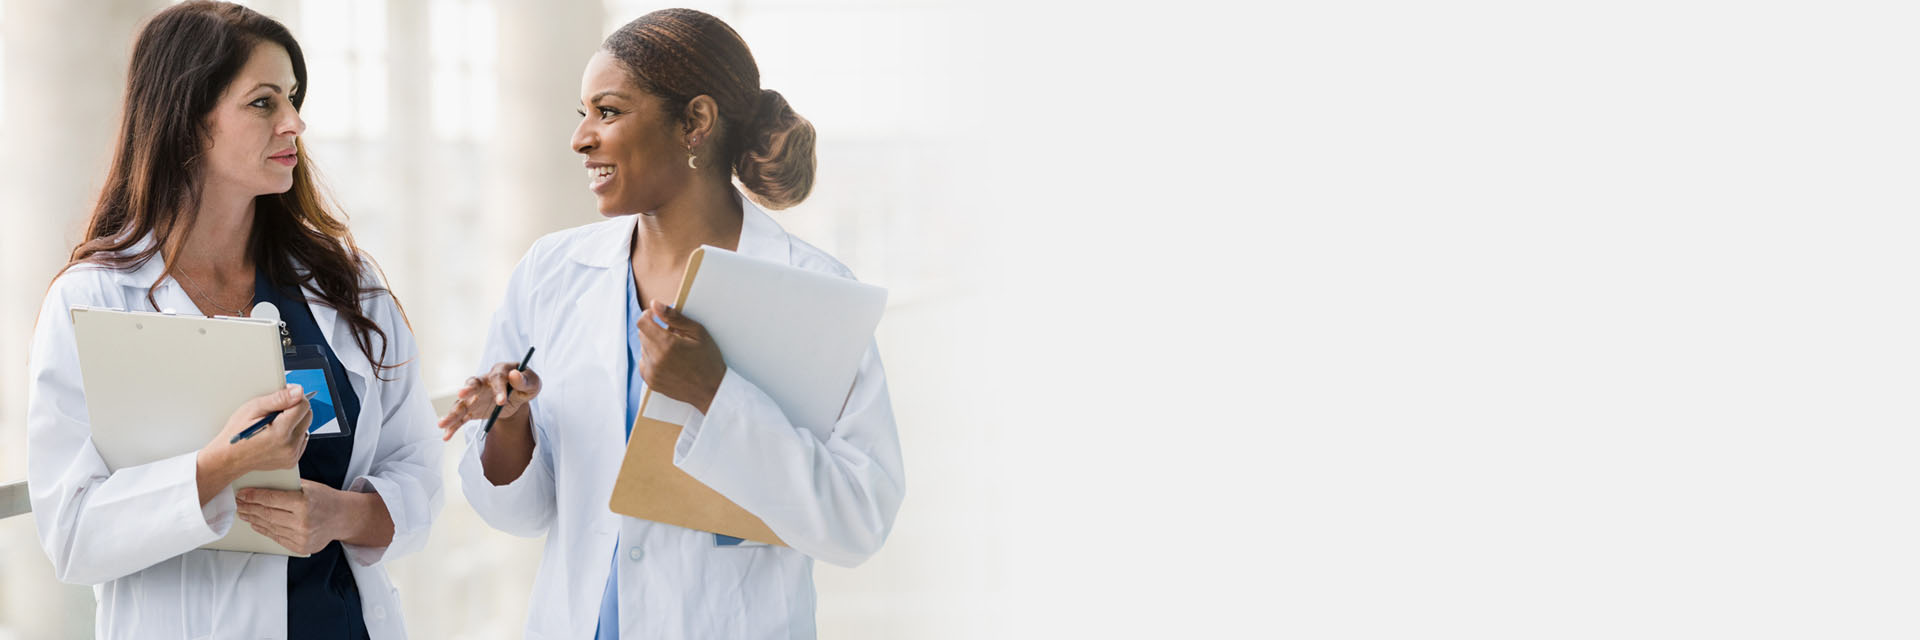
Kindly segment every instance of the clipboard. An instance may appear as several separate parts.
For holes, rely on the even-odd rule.
[[[284,388],[285,378],[278,322],[270,319],[187,316],[75,306],[71,309],[93,443],[110,470],[139,465],[198,450],[214,439],[235,409],[252,398]],[[226,536],[201,548],[307,557],[290,551],[237,518]],[[297,468],[246,473],[232,485],[235,489],[257,487],[284,490],[302,489]]]
[[[777,403],[793,425],[827,439],[844,406],[885,306],[885,288],[744,255],[705,245],[691,254],[674,306],[685,316],[702,324],[721,349],[728,368],[757,385]],[[672,461],[683,423],[697,412],[692,406],[647,389],[608,505],[614,513],[763,543],[787,546],[761,519],[678,468]]]

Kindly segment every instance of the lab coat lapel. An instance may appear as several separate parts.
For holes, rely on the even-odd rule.
[[[349,375],[351,386],[356,395],[363,399],[362,406],[368,406],[364,401],[367,397],[368,383],[372,376],[371,364],[352,337],[351,330],[339,316],[338,311],[320,299],[319,293],[310,288],[304,288],[303,292],[317,324],[325,340]],[[378,336],[375,335],[376,354],[379,350]]]
[[[353,444],[349,462],[348,482],[365,473],[379,442],[382,417],[382,399],[372,394],[375,390],[371,363],[353,339],[351,329],[340,317],[337,310],[322,301],[317,291],[303,287],[303,294],[324,339],[348,375],[348,383],[360,402],[360,414],[354,425]],[[375,334],[375,354],[380,353],[380,338]]]
[[[590,445],[624,451],[624,412],[627,376],[625,304],[628,272],[626,265],[630,254],[633,224],[629,215],[628,224],[608,225],[593,242],[589,258],[567,268],[582,269],[580,276],[586,283],[568,311],[583,333],[577,340],[563,340],[554,347],[582,349],[579,353],[565,354],[566,360],[579,363],[578,375],[565,378],[568,384],[577,387],[563,393],[563,397],[582,400],[568,403],[568,409],[589,412],[584,418],[586,424],[612,426],[607,429],[595,429]],[[604,475],[610,492],[613,472],[609,470]]]

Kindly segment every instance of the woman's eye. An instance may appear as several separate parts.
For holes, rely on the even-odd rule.
[[[611,117],[618,114],[619,112],[610,108],[600,107],[597,110],[603,119]]]
[[[267,108],[271,108],[271,99],[268,97],[263,97],[249,103],[249,106],[265,109]]]

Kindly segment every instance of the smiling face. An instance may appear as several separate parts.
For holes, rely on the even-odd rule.
[[[208,117],[210,140],[205,153],[203,180],[219,185],[220,189],[259,195],[283,193],[292,188],[298,157],[296,139],[306,128],[290,98],[298,89],[291,60],[285,48],[269,41],[255,46],[247,62],[223,92]]]
[[[584,155],[588,186],[597,197],[600,213],[609,216],[656,211],[689,187],[696,171],[687,166],[687,132],[664,113],[663,99],[642,91],[618,60],[601,50],[590,59],[582,78],[581,119],[572,139],[573,150]]]

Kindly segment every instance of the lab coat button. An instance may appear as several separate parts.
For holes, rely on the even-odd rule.
[[[636,562],[640,560],[643,554],[641,548],[637,546],[630,548],[628,555],[629,559]]]
[[[384,606],[377,606],[374,612],[374,615],[376,619],[384,620],[386,616],[386,611]]]

